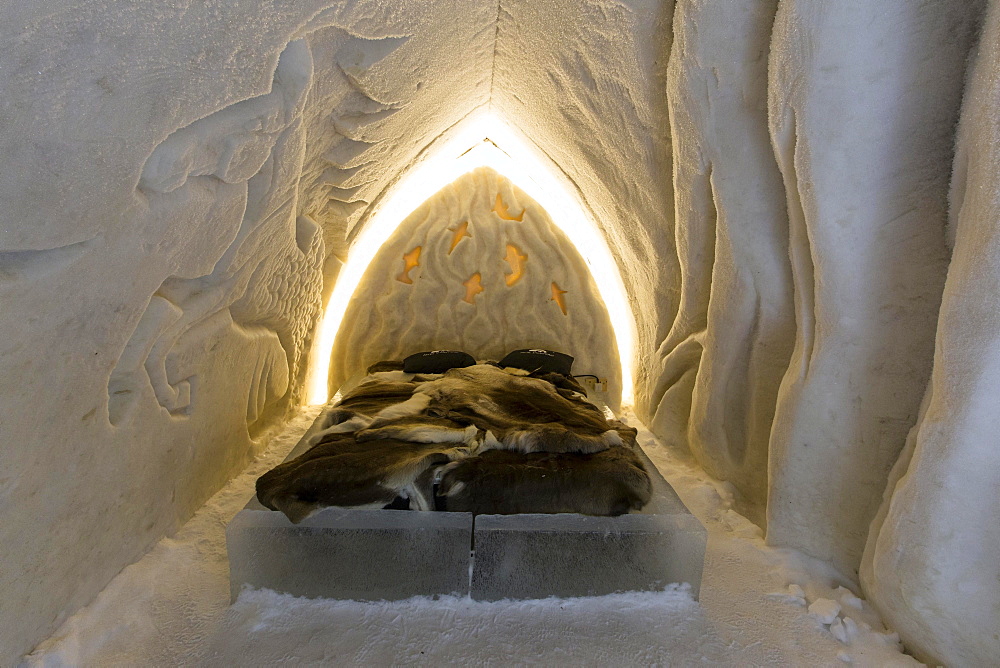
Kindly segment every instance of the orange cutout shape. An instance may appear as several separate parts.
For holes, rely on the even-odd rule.
[[[511,267],[512,273],[505,275],[505,280],[507,287],[512,286],[520,280],[524,273],[524,266],[527,259],[527,255],[521,254],[518,248],[511,244],[506,244],[507,253],[504,259]]]
[[[465,237],[471,238],[472,235],[468,233],[469,222],[465,221],[453,228],[447,228],[454,233],[448,253],[449,256],[462,240]]]
[[[413,279],[409,276],[409,272],[420,264],[419,259],[422,247],[418,246],[407,253],[403,255],[404,265],[404,270],[395,279],[405,284],[413,284]]]
[[[475,296],[485,291],[481,284],[481,274],[477,272],[464,282],[463,285],[466,289],[466,294],[462,301],[471,304],[475,304]]]
[[[495,204],[492,211],[498,215],[501,219],[519,222],[522,222],[525,210],[522,209],[521,213],[516,217],[511,215],[507,207],[503,201],[499,192],[497,195]]]
[[[560,289],[557,283],[553,282],[551,284],[552,299],[556,302],[563,314],[567,316],[567,309],[563,295],[564,295],[568,292]]]

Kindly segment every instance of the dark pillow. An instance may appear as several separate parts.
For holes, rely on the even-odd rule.
[[[563,353],[539,349],[523,349],[511,352],[499,362],[499,367],[512,367],[526,370],[530,372],[557,373],[570,376],[574,358]]]
[[[467,367],[477,364],[475,360],[471,355],[461,351],[453,351],[441,350],[416,353],[407,357],[403,361],[403,370],[408,373],[443,373],[449,369]]]

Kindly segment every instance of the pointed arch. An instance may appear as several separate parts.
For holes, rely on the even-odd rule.
[[[631,403],[632,393],[635,322],[621,275],[603,234],[577,193],[567,185],[568,181],[538,150],[497,116],[484,112],[472,116],[462,123],[421,162],[413,166],[378,205],[357,236],[328,301],[314,340],[308,384],[309,404],[325,403],[330,395],[329,364],[336,336],[350,301],[366,269],[379,249],[396,229],[428,196],[476,167],[488,166],[508,178],[549,211],[558,212],[552,221],[568,238],[587,265],[610,317],[621,366],[622,402]]]

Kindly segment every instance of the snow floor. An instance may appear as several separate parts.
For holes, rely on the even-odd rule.
[[[649,456],[695,515],[707,526],[709,537],[700,603],[680,587],[657,593],[631,593],[589,598],[486,602],[457,597],[417,598],[394,602],[365,602],[301,599],[264,590],[247,590],[230,606],[225,524],[252,498],[255,478],[283,460],[318,412],[309,408],[292,421],[261,457],[213,497],[176,535],[164,539],[140,561],[125,568],[88,607],[81,610],[23,661],[26,666],[102,665],[220,665],[323,664],[375,666],[432,663],[471,665],[541,664],[548,665],[810,665],[920,665],[902,652],[896,635],[886,631],[870,606],[850,591],[857,588],[825,564],[799,553],[765,546],[759,528],[731,509],[732,494],[726,484],[711,480],[692,463],[663,447],[630,415]]]

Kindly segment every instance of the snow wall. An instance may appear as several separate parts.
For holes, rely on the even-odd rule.
[[[999,2],[772,0],[544,0],[145,2],[4,2],[0,19],[0,306],[0,663],[14,661],[194,510],[266,445],[268,435],[300,404],[314,326],[352,243],[386,192],[425,151],[477,110],[488,108],[518,128],[557,169],[599,225],[616,260],[636,317],[636,409],[663,440],[690,452],[711,473],[734,484],[745,514],[766,527],[769,542],[802,550],[859,576],[864,589],[919,657],[961,665],[983,664],[1000,654],[1000,534],[1000,450],[995,443],[1000,351],[996,350],[1000,209],[996,159]]]
[[[348,307],[333,348],[330,367],[332,387],[364,374],[369,365],[381,360],[400,360],[416,352],[437,349],[462,350],[481,360],[499,360],[514,349],[535,348],[564,351],[574,354],[573,374],[590,374],[606,381],[602,386],[611,402],[621,394],[621,367],[610,318],[587,265],[566,235],[552,221],[545,209],[509,180],[489,167],[479,167],[441,190],[407,216],[369,264]]]

